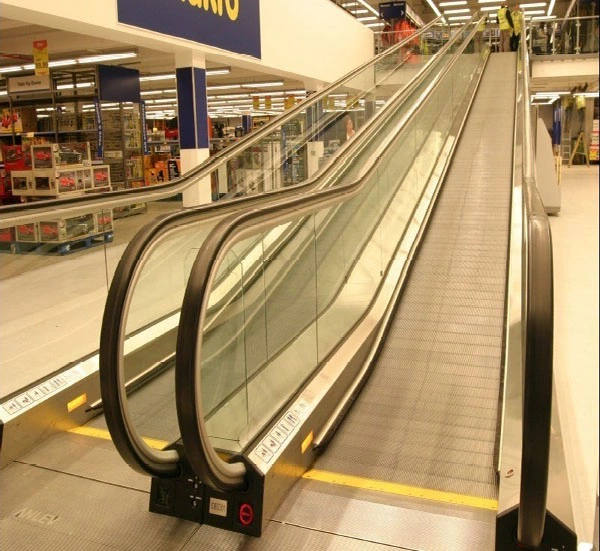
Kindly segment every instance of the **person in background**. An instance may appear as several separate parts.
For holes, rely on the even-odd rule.
[[[511,31],[513,27],[513,23],[510,12],[506,4],[503,4],[497,13],[497,20],[500,31],[500,45],[499,52],[506,52],[510,51],[510,39]]]
[[[575,105],[578,115],[579,128],[579,132],[585,132],[585,123],[586,101],[586,97],[580,94],[587,90],[588,83],[584,85],[574,89],[576,93],[579,92],[579,95],[575,95]]]
[[[519,8],[519,5],[515,5],[513,9],[510,13],[511,18],[513,23],[513,26],[510,37],[510,51],[517,51],[521,35],[522,23],[523,19],[522,18],[523,15]]]
[[[344,124],[345,132],[345,139],[343,139],[343,142],[348,141],[355,133],[356,132],[353,126],[353,122],[351,117],[348,115],[346,115],[343,120]]]
[[[475,52],[479,53],[483,51],[483,33],[485,29],[486,24],[486,20],[484,17],[478,25],[476,32],[474,44],[475,44]]]

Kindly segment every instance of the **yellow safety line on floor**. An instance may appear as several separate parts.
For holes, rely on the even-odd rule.
[[[107,440],[112,440],[109,431],[102,429],[84,426],[71,428],[68,432]],[[168,445],[167,441],[144,437],[143,439],[150,447],[158,450],[162,450]]]
[[[307,479],[356,488],[367,489],[393,494],[467,506],[471,507],[496,511],[498,507],[498,501],[494,499],[483,498],[415,487],[394,483],[337,473],[317,470],[309,470],[302,476]]]

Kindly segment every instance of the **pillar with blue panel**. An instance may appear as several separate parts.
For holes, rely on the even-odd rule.
[[[260,20],[260,0],[232,0],[203,2],[187,1],[168,2],[164,0],[117,0],[118,22],[190,41],[189,46],[182,47],[176,54],[178,106],[178,117],[182,173],[186,172],[205,160],[209,154],[208,122],[206,99],[206,75],[203,48],[204,45],[261,59]],[[212,196],[211,183],[209,179],[198,183],[184,193],[183,206],[191,206],[211,201]]]
[[[209,140],[206,83],[206,71],[204,65],[204,57],[197,52],[185,51],[176,54],[176,69],[178,108],[178,119],[181,165],[182,173],[185,173],[199,165],[209,157]],[[198,182],[183,192],[183,207],[189,207],[207,203],[212,200],[211,177],[209,176]]]

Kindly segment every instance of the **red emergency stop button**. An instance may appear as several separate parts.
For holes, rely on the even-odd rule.
[[[253,509],[251,505],[247,503],[243,503],[240,507],[239,514],[239,520],[241,524],[245,526],[249,526],[253,521],[254,517],[254,513]]]

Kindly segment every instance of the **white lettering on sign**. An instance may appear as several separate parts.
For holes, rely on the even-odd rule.
[[[17,518],[22,520],[26,520],[40,524],[45,526],[49,526],[53,524],[59,520],[59,516],[41,512],[26,508],[25,508],[13,513],[13,516]]]
[[[228,501],[214,498],[211,497],[209,503],[209,512],[215,515],[225,517],[227,516],[227,502]]]

